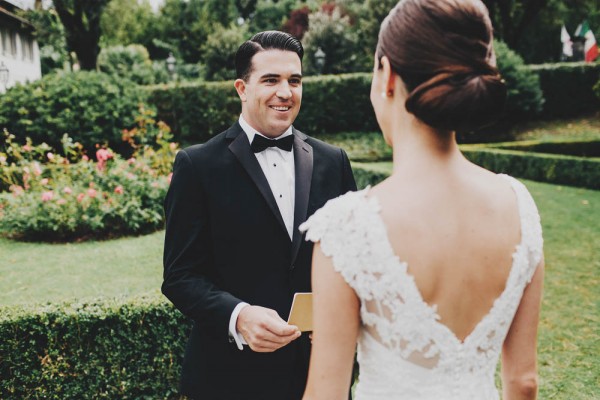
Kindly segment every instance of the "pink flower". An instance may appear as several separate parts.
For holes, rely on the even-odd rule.
[[[53,196],[53,192],[51,191],[46,191],[48,192],[43,192],[41,198],[42,202],[46,202],[52,200]]]
[[[83,161],[89,161],[89,157],[87,155],[83,155],[82,158]]]
[[[37,176],[41,175],[42,171],[41,168],[37,162],[33,165],[33,172],[35,176]]]
[[[151,185],[153,188],[157,188],[159,186],[158,182],[155,181],[151,183]]]
[[[52,152],[48,152],[47,155],[48,160],[52,161],[52,159],[53,161],[55,157],[53,153]]]
[[[128,179],[133,179],[131,180],[135,179],[136,175],[135,177],[135,174],[131,173],[128,173],[127,176]]]
[[[108,150],[103,148],[101,148],[96,151],[96,157],[98,161],[97,167],[99,170],[103,170],[106,164],[107,160],[111,159],[113,157],[112,153]]]
[[[128,159],[127,162],[130,165],[135,163],[136,159],[133,157],[132,157]]]
[[[95,198],[97,195],[97,191],[95,189],[91,188],[87,190],[87,193],[90,198]]]
[[[11,185],[8,189],[16,195],[20,195],[25,190],[19,185]]]
[[[0,156],[0,164],[4,164],[6,162],[7,158],[4,156]]]
[[[43,185],[47,185],[49,181],[47,178],[42,178],[44,179],[41,179],[40,183]]]
[[[62,205],[66,204],[66,200],[61,198],[62,199],[57,200],[57,204]]]
[[[70,194],[72,193],[72,189],[69,187],[65,187],[63,190],[64,193],[66,194]]]
[[[175,150],[177,148],[177,144],[173,142],[171,142],[170,144],[169,142],[169,147],[171,150]]]
[[[118,194],[123,194],[123,188],[120,184],[119,186],[115,187],[114,192]]]
[[[84,199],[85,195],[84,193],[80,193],[79,195],[78,193],[77,200],[79,202],[80,202]]]
[[[172,178],[173,174],[171,171],[167,177],[168,182],[170,185]]]
[[[31,146],[28,144],[26,144],[22,147],[24,151],[29,152],[32,150]]]

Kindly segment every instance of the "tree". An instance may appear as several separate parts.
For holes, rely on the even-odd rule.
[[[92,1],[84,0],[53,0],[54,7],[62,23],[65,30],[66,40],[69,50],[76,53],[81,70],[95,70],[100,49],[99,41],[101,34],[100,22],[102,13],[104,9],[110,0],[96,0]]]
[[[152,45],[152,39],[157,36],[157,25],[158,15],[154,13],[152,8],[148,0],[111,0],[103,12],[100,23],[102,34],[101,41],[102,47],[109,45],[112,46],[119,45],[140,44],[149,49]]]
[[[340,8],[336,7],[330,11],[326,8],[314,13],[309,16],[309,28],[304,37],[305,62],[304,66],[307,73],[337,74],[357,71],[361,66],[356,62],[359,51],[357,34],[350,23],[350,17],[341,15]],[[320,62],[318,55],[320,49],[324,53]]]
[[[36,6],[34,9],[23,11],[18,13],[35,26],[35,33],[39,47],[42,73],[46,74],[56,69],[62,69],[68,58],[64,29],[58,16],[54,8],[44,9]]]
[[[496,36],[501,39],[512,48],[516,48],[526,29],[535,19],[543,8],[547,6],[549,0],[523,0],[519,1],[513,0],[483,0],[487,7],[494,25]]]

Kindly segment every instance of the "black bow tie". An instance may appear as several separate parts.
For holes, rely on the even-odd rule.
[[[253,139],[251,144],[251,148],[255,154],[256,153],[261,152],[270,147],[277,147],[283,150],[288,151],[292,151],[293,139],[293,135],[289,135],[280,139],[268,139],[264,137],[259,135],[255,135]]]

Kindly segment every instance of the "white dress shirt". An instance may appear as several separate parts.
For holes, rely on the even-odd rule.
[[[295,200],[295,167],[293,150],[288,152],[277,147],[270,147],[261,152],[254,153],[265,176],[278,206],[279,211],[285,224],[290,241],[293,237],[294,210]],[[235,341],[238,349],[243,350],[243,344],[247,344],[241,334],[237,331],[236,326],[237,318],[241,309],[249,304],[241,302],[235,307],[230,317],[229,332]],[[256,134],[266,137],[250,126],[240,114],[239,123],[247,136],[250,144]],[[292,135],[292,128],[291,126],[277,139]]]

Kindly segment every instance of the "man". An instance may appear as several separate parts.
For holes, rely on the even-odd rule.
[[[287,33],[271,31],[257,34],[239,48],[236,57],[237,79],[234,84],[242,103],[242,112],[238,122],[203,145],[196,145],[180,151],[176,157],[171,185],[165,201],[166,227],[163,292],[179,310],[194,321],[183,363],[182,393],[194,399],[294,400],[302,397],[307,375],[310,347],[310,339],[286,323],[294,293],[310,291],[310,267],[313,246],[304,241],[297,227],[328,201],[356,187],[345,151],[308,137],[291,126],[300,109],[302,94],[302,44]]]

